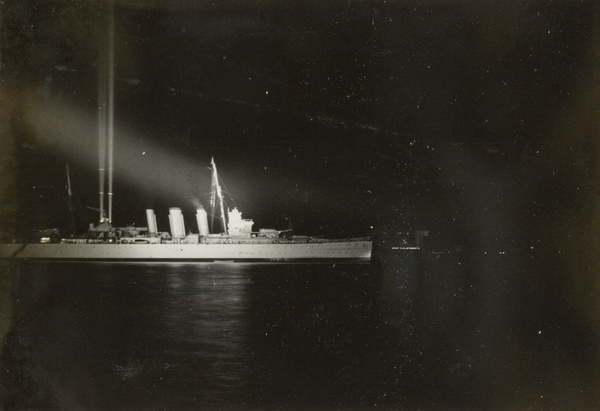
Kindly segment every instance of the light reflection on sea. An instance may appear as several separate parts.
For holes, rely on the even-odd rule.
[[[316,359],[335,345],[347,345],[357,315],[364,316],[360,300],[373,297],[372,291],[355,285],[373,283],[369,265],[334,264],[314,265],[309,264],[167,263],[48,263],[21,263],[15,282],[16,318],[7,342],[4,367],[21,376],[16,380],[8,380],[8,386],[27,398],[12,397],[14,405],[56,404],[94,408],[188,408],[228,406],[270,407],[285,402],[288,395],[298,395],[294,402],[311,401],[311,391],[323,393],[324,386],[313,387],[306,370],[316,368],[320,374],[325,371]]]
[[[402,252],[384,253],[372,264],[341,264],[135,263],[21,263],[13,268],[14,317],[2,349],[0,399],[6,409],[40,408],[85,409],[321,409],[474,408],[500,404],[509,408],[521,408],[534,404],[565,404],[565,398],[574,398],[581,407],[594,403],[593,394],[568,376],[578,375],[578,358],[591,349],[590,331],[572,322],[561,321],[562,306],[540,311],[550,287],[542,295],[524,294],[523,273],[515,270],[522,258],[518,253]],[[565,375],[573,389],[571,397],[557,395],[555,380]],[[556,364],[551,373],[537,373],[549,364]],[[552,320],[553,328],[537,332]]]

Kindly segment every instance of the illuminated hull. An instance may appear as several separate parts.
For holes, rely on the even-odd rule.
[[[245,243],[227,244],[0,244],[0,258],[67,260],[111,260],[124,261],[128,260],[139,261],[209,261],[222,260],[245,261],[276,261],[283,260],[288,261],[309,260],[371,260],[372,241],[366,240],[339,240],[302,243],[254,243],[250,241]]]

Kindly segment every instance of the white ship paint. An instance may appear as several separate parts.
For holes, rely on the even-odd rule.
[[[209,261],[222,260],[245,261],[267,261],[326,260],[370,260],[371,256],[372,242],[368,240],[357,240],[319,240],[320,242],[302,244],[294,243],[265,244],[257,243],[238,244],[234,243],[226,244],[45,244],[0,244],[0,258],[65,260],[117,260],[184,261]]]

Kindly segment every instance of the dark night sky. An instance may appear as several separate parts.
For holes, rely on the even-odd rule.
[[[205,2],[170,2],[170,7],[160,6],[158,1],[116,1],[116,101],[115,224],[145,224],[143,210],[153,206],[160,217],[170,205],[192,209],[194,199],[208,190],[210,156],[215,155],[223,179],[247,217],[254,218],[257,226],[287,226],[289,219],[299,231],[363,235],[373,225],[376,231],[418,229],[479,232],[490,241],[533,241],[555,215],[570,215],[577,230],[592,223],[582,216],[594,210],[597,143],[594,139],[597,87],[591,85],[599,67],[594,46],[597,15],[595,2],[507,2],[486,6],[466,2],[432,1],[228,2],[218,7]],[[17,199],[16,230],[67,223],[63,163],[70,161],[82,228],[95,217],[85,206],[97,206],[96,148],[97,56],[104,32],[104,1],[5,1],[2,6],[2,43],[3,141],[14,143],[14,157],[2,163],[11,177],[5,179],[5,199]]]

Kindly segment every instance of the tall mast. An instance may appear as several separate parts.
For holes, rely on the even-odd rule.
[[[74,235],[76,234],[76,228],[74,210],[72,202],[72,191],[70,178],[69,167],[68,163],[66,163],[66,173],[67,181],[68,203],[68,207],[70,212],[71,222],[71,234]]]
[[[224,202],[221,187],[219,183],[217,168],[213,158],[211,157],[212,178],[211,191],[211,203],[213,218],[214,220],[214,214],[216,206],[216,201],[218,201],[220,206],[220,211],[222,222],[222,228],[224,234],[228,234],[226,221],[224,209]],[[212,226],[212,219],[211,224]]]

